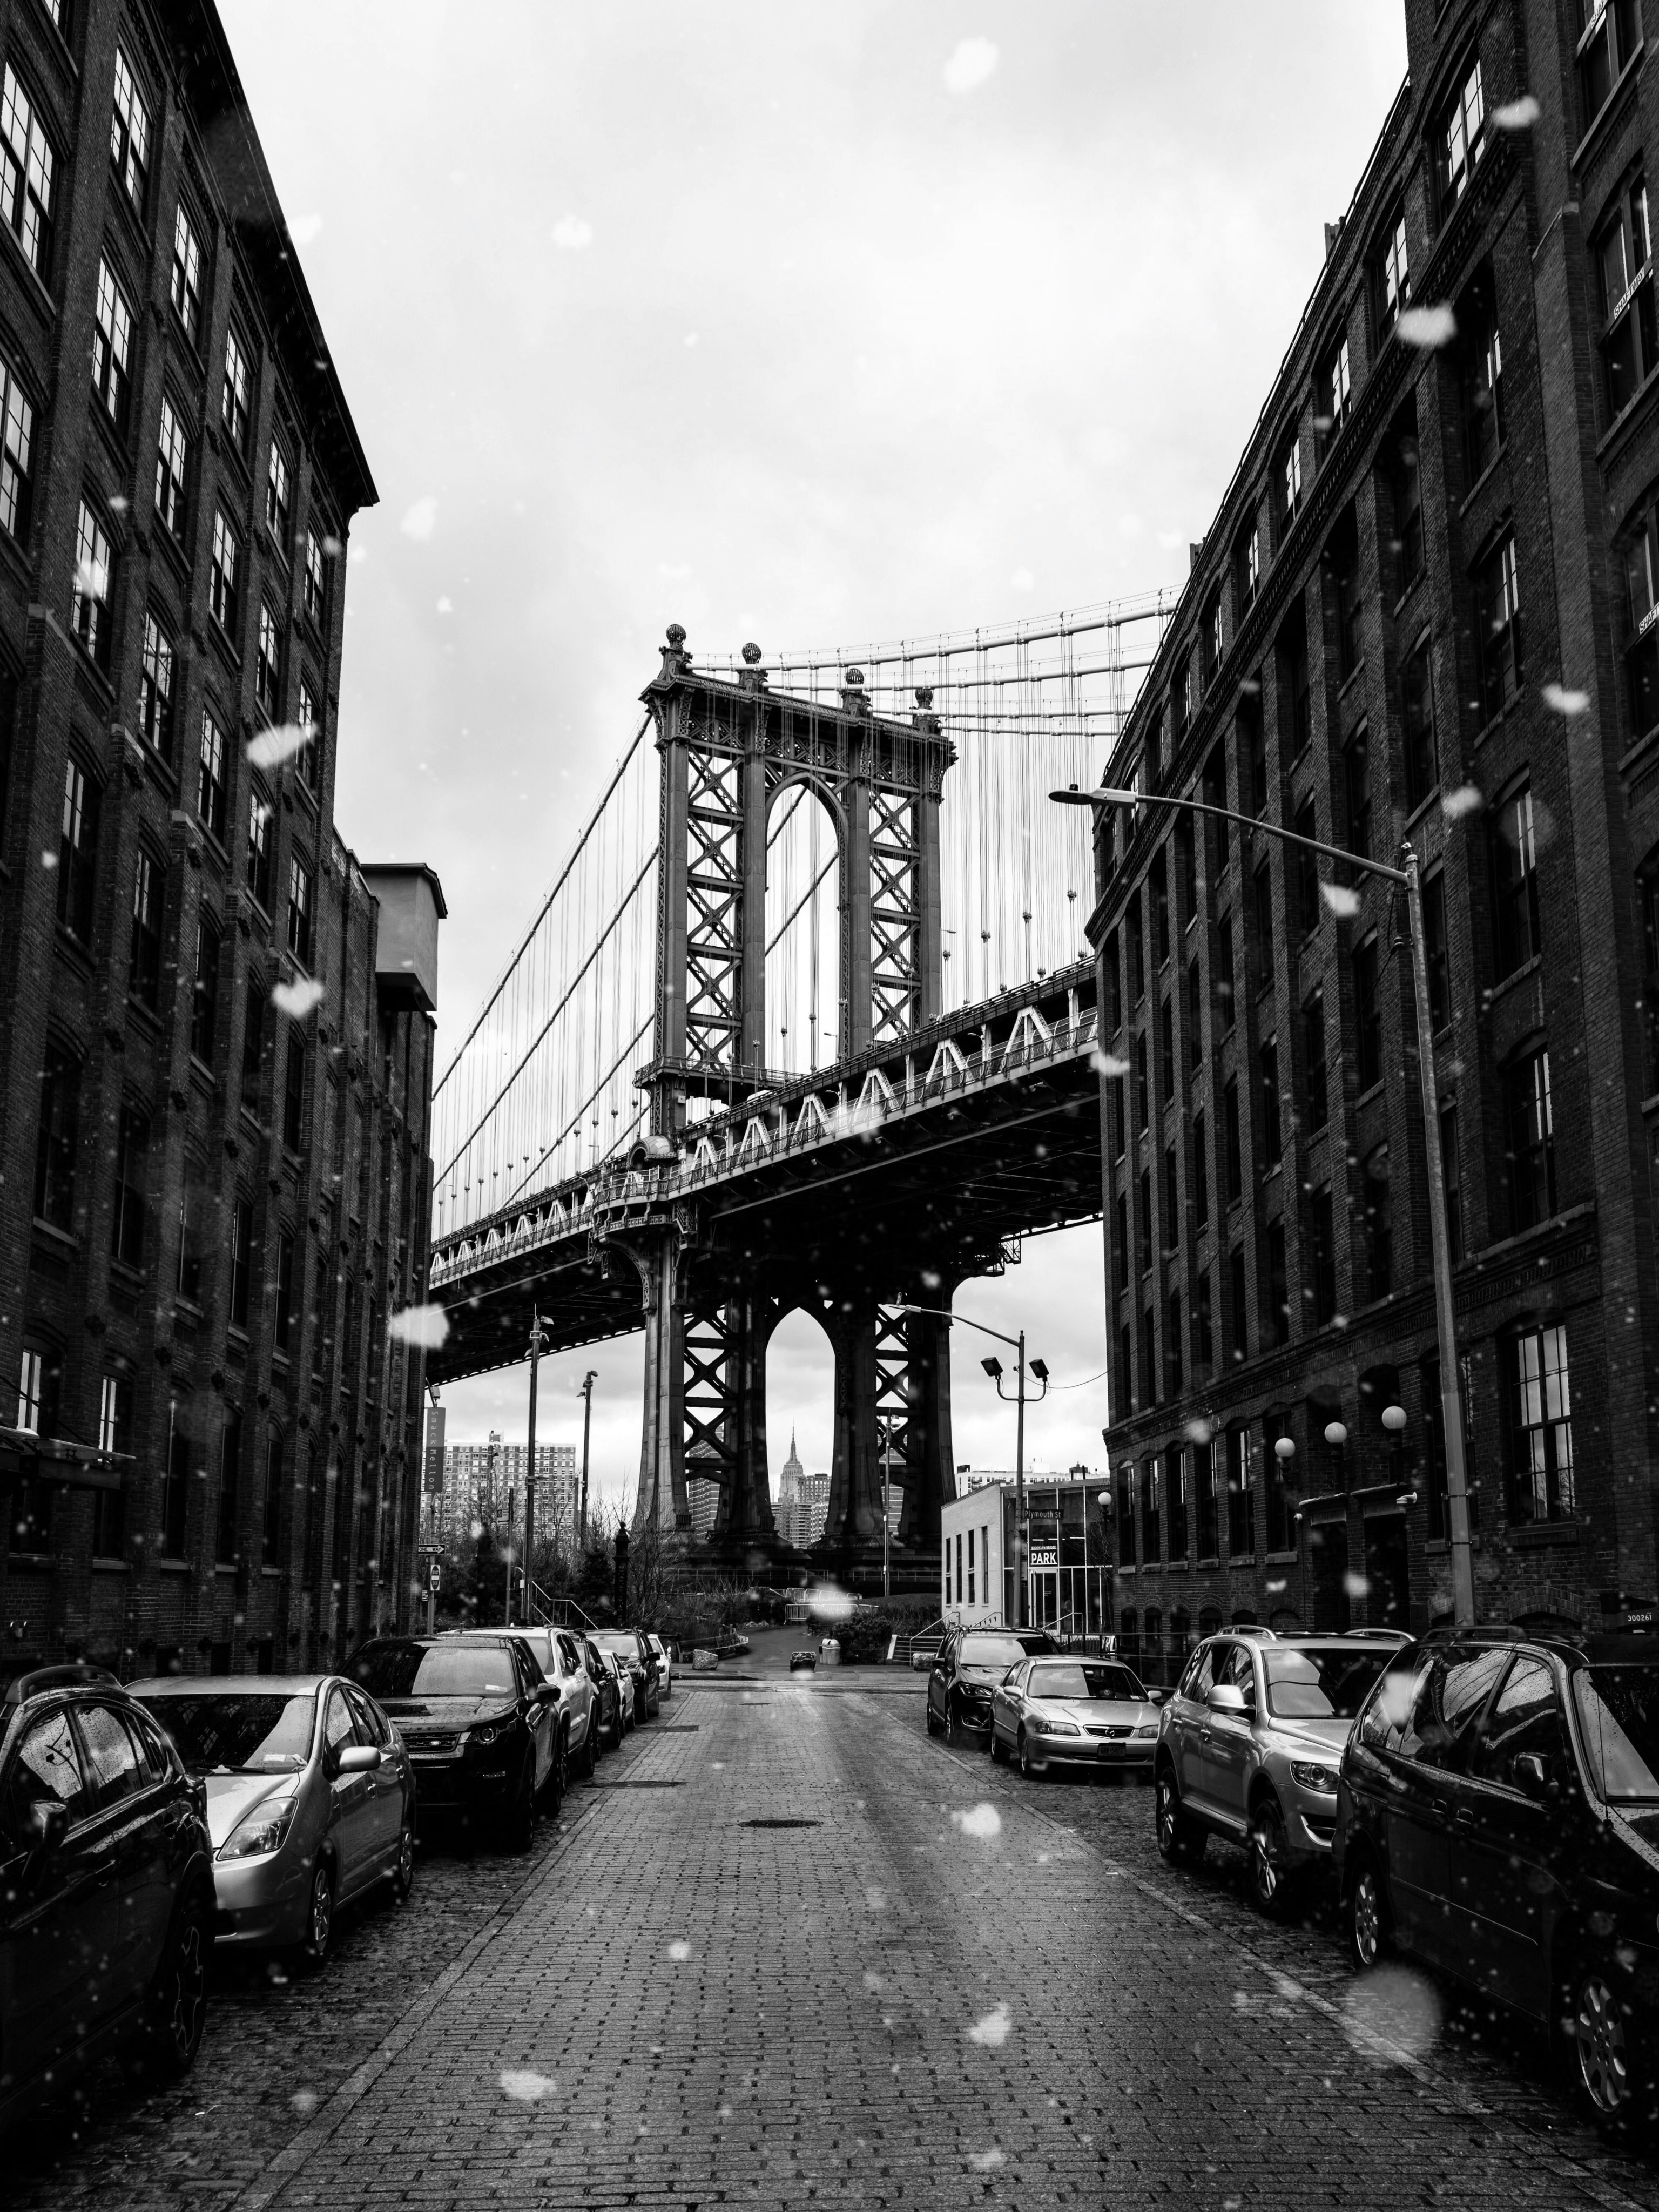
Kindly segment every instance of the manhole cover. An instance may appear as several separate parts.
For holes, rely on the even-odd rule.
[[[822,1824],[817,1819],[793,1817],[757,1817],[746,1820],[739,1824],[750,1829],[808,1829],[817,1827]]]

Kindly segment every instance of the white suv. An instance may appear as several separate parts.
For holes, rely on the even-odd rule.
[[[659,1697],[665,1698],[672,1694],[672,1662],[670,1654],[663,1639],[653,1633],[646,1632],[646,1641],[657,1656],[659,1669]]]
[[[527,1625],[492,1632],[521,1643],[538,1663],[547,1680],[557,1688],[568,1765],[572,1773],[591,1778],[599,1747],[596,1740],[599,1695],[586,1669],[577,1638],[571,1632],[554,1626]]]

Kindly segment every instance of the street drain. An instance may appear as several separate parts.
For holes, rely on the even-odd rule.
[[[739,1824],[750,1829],[805,1829],[815,1828],[823,1824],[817,1819],[793,1817],[757,1817],[745,1820]]]
[[[682,1780],[631,1778],[612,1781],[607,1780],[596,1785],[602,1789],[670,1790],[683,1786]]]
[[[669,1723],[655,1732],[662,1734],[699,1732],[701,1724],[696,1723]]]

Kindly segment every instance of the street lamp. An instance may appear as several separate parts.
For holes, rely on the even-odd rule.
[[[550,1347],[550,1340],[540,1322],[538,1311],[532,1308],[532,1322],[529,1344],[530,1366],[528,1410],[528,1452],[525,1503],[526,1510],[523,1583],[524,1616],[526,1625],[533,1620],[533,1547],[536,1502],[537,1408],[539,1357]],[[508,1620],[510,1625],[510,1571],[509,1567]]]
[[[1475,1616],[1454,1297],[1440,1137],[1437,1088],[1432,1042],[1419,861],[1411,842],[1401,843],[1398,867],[1358,857],[1340,848],[1202,800],[1161,794],[1154,800],[1123,789],[1104,787],[1085,791],[1074,787],[1049,793],[1054,803],[1114,810],[1158,805],[1224,820],[1316,854],[1402,887],[1406,893],[1423,1113],[1432,1269],[1439,1350],[1455,1623],[1460,1626],[1473,1626]]]
[[[890,1599],[890,1478],[893,1449],[893,1418],[890,1415],[884,1425],[884,1453],[882,1520],[883,1559],[883,1595],[884,1602]]]
[[[1013,1338],[951,1311],[900,1302],[893,1310],[898,1312],[929,1315],[963,1325],[1016,1349],[1017,1403],[1016,1504],[1016,1577],[1018,1626],[1023,1630],[1029,1626],[1029,1543],[1024,1464],[1024,1412],[1027,1401],[1026,1378],[1028,1369],[1042,1386],[1036,1403],[1048,1395],[1048,1377],[1046,1364],[1039,1359],[1026,1360],[1024,1330]],[[981,1358],[982,1370],[997,1385],[999,1397],[1006,1400],[1010,1395],[1002,1389],[1003,1367],[994,1355]]]

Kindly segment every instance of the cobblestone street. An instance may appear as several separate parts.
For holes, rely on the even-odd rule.
[[[1429,1984],[1352,1984],[1328,1926],[1271,1927],[1249,1907],[1235,1855],[1217,1850],[1198,1875],[1172,1875],[1156,1858],[1149,1793],[1133,1784],[1030,1784],[924,1735],[921,1679],[870,1673],[808,1684],[767,1678],[685,1687],[541,1829],[527,1858],[425,1847],[410,1907],[375,1906],[343,1926],[339,1952],[322,1978],[222,1975],[198,2068],[182,2091],[144,2098],[110,2073],[77,2139],[72,2112],[47,2112],[10,2147],[8,2203],[27,2212],[98,2200],[147,2211],[320,2206],[904,2205],[1291,2207],[1659,2205],[1650,2169],[1606,2153],[1571,2115],[1528,2038],[1455,2017],[1437,2033]]]

